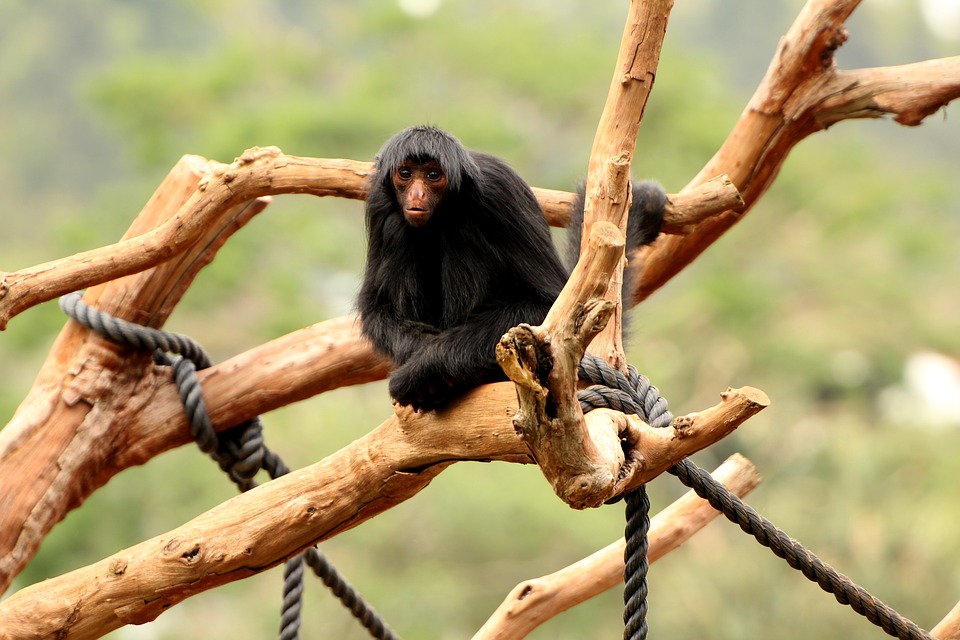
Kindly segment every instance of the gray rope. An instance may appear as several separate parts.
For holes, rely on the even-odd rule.
[[[833,594],[839,603],[846,605],[889,634],[902,640],[934,640],[929,634],[824,562],[746,504],[705,471],[686,458],[669,469],[678,479],[760,543],[827,592]],[[613,388],[592,387],[580,396],[581,405],[595,400],[603,404],[591,404],[590,408],[619,406],[642,407],[643,411],[633,411],[652,426],[663,427],[671,424],[673,419],[657,389],[630,367],[629,378],[617,373],[606,361],[586,353],[579,370],[580,377],[604,385],[612,382]],[[638,592],[633,601],[626,605],[625,620],[631,620],[630,633],[646,633],[646,623],[635,622],[646,611],[644,575],[643,593]],[[625,582],[638,582],[640,578],[630,575],[631,571],[645,570],[645,563],[630,565],[627,559]],[[631,547],[630,535],[646,535],[641,530],[631,531],[628,523],[627,548]],[[625,630],[625,638],[642,638],[646,635],[628,635]],[[631,498],[627,495],[627,508],[629,513]],[[642,596],[644,601],[636,601]]]
[[[281,458],[265,446],[261,420],[257,417],[219,433],[214,428],[205,407],[196,371],[212,366],[212,361],[200,345],[187,336],[143,326],[111,316],[95,309],[83,302],[81,293],[74,292],[60,298],[60,307],[69,316],[82,325],[120,345],[154,353],[154,360],[159,364],[170,366],[187,416],[191,434],[201,451],[209,455],[243,492],[258,485],[252,478],[263,468],[274,479],[291,471]],[[304,561],[367,630],[371,636],[380,640],[399,640],[392,631],[318,550],[313,547],[287,560],[284,569],[284,583],[279,640],[296,640],[299,636],[302,604]],[[169,353],[179,354],[177,358],[170,357]]]
[[[611,408],[626,413],[648,416],[647,423],[659,427],[670,425],[672,421],[666,402],[646,377],[639,374],[632,366],[628,368],[629,377],[614,369],[604,360],[588,353],[580,362],[577,376],[597,384],[578,392],[578,399],[584,412],[600,407]],[[644,484],[625,495],[626,515],[624,562],[624,640],[644,640],[648,633],[647,613],[648,609],[648,535],[650,523],[650,503]]]

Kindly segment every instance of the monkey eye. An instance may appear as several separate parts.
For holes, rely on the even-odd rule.
[[[411,178],[413,173],[411,169],[407,167],[401,167],[396,170],[397,175],[401,178],[407,180]]]
[[[442,171],[437,169],[433,169],[427,172],[427,178],[432,181],[440,180],[443,176]]]

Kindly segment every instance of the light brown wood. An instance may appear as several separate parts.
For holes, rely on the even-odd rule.
[[[682,234],[663,235],[655,245],[643,251],[638,259],[640,273],[633,303],[642,301],[685,267],[744,216],[771,186],[791,150],[805,138],[843,120],[892,116],[899,123],[913,126],[960,96],[960,56],[884,68],[843,71],[837,68],[834,53],[849,37],[844,22],[858,5],[859,0],[812,0],[807,3],[778,46],[764,78],[720,149],[680,193],[695,187],[719,175],[727,175],[743,196],[743,205],[702,220]]]
[[[630,168],[643,113],[655,79],[669,15],[673,5],[672,0],[632,0],[626,21],[612,80],[591,151],[586,184],[583,239],[587,238],[590,227],[598,221],[607,221],[617,226],[622,234],[626,234],[627,216],[631,200]],[[612,274],[605,298],[616,305],[611,320],[592,344],[591,352],[607,361],[616,369],[626,372],[626,365],[622,341],[622,315],[621,292],[625,260],[621,260]]]
[[[184,198],[175,215],[156,226],[143,225],[135,234],[132,227],[120,242],[13,272],[0,271],[0,330],[4,330],[11,319],[29,308],[71,292],[146,270],[173,259],[200,239],[205,228],[236,203],[284,193],[303,193],[318,196],[334,196],[352,199],[365,199],[367,192],[367,179],[373,170],[373,163],[352,160],[309,158],[285,155],[276,147],[248,149],[231,166],[185,155],[181,163],[204,167],[209,176]],[[739,197],[733,184],[727,181],[722,186],[673,196],[666,207],[665,228],[668,232],[683,229],[692,222],[720,213]],[[576,194],[535,188],[548,221],[555,226],[565,226],[569,220]]]
[[[720,404],[705,411],[676,419],[670,428],[651,428],[638,417],[601,409],[590,412],[584,420],[577,397],[577,367],[591,338],[601,330],[612,311],[613,303],[600,297],[623,249],[623,237],[613,225],[602,220],[591,227],[588,248],[541,326],[522,325],[508,331],[497,346],[498,361],[517,388],[519,409],[513,420],[515,427],[557,495],[573,508],[595,507],[640,484],[646,483],[680,460],[727,436],[738,426],[770,404],[764,392],[749,387],[723,392]]]
[[[494,613],[474,636],[472,640],[518,640],[525,637],[536,628],[561,613],[623,582],[625,539],[621,539],[587,557],[554,573],[522,582],[513,589]],[[720,514],[694,492],[690,491],[652,518],[648,538],[648,559],[651,564],[681,545]],[[711,474],[736,496],[743,497],[761,482],[760,475],[750,461],[738,453],[729,458]]]
[[[931,631],[931,635],[939,640],[960,640],[960,603],[958,603],[952,609]]]
[[[5,589],[36,551],[45,534],[72,509],[126,466],[117,466],[144,446],[127,427],[152,406],[159,380],[169,379],[169,372],[152,367],[150,353],[136,353],[116,346],[69,321],[60,333],[33,386],[7,426],[0,433],[0,482],[5,487],[4,508],[0,510],[0,590]],[[257,199],[222,209],[180,254],[154,268],[91,288],[85,295],[86,302],[117,317],[156,327],[161,326],[202,267],[210,262],[227,239],[267,205],[268,200]],[[208,161],[187,155],[174,167],[128,230],[126,237],[140,237],[182,207],[212,170]]]
[[[602,330],[613,311],[614,303],[603,299],[603,294],[623,252],[623,236],[615,225],[601,221],[591,226],[588,246],[557,300],[541,326],[522,325],[509,330],[497,346],[497,358],[506,373],[516,384],[520,408],[514,419],[514,425],[558,496],[576,509],[599,505],[611,497],[619,468],[623,465],[623,453],[618,444],[599,446],[587,428],[577,400],[577,367],[589,342]]]
[[[98,637],[122,625],[144,623],[192,595],[270,568],[304,548],[349,529],[412,497],[448,466],[457,461],[501,460],[518,463],[533,462],[526,446],[513,429],[509,416],[517,409],[513,384],[499,383],[474,390],[447,410],[422,414],[403,406],[379,427],[320,462],[267,483],[222,504],[178,528],[88,566],[23,589],[0,603],[0,628],[16,637],[31,633],[41,637],[64,634],[77,639]],[[719,407],[685,418],[689,422],[712,420],[731,413]],[[492,404],[503,408],[498,413],[490,410]]]

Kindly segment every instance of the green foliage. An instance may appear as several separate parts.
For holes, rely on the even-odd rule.
[[[370,159],[391,132],[424,121],[450,129],[469,146],[502,155],[536,186],[568,189],[583,175],[621,36],[623,6],[576,2],[443,2],[432,15],[416,19],[393,3],[220,0],[143,5],[96,0],[57,7],[23,2],[0,5],[0,115],[9,126],[0,128],[0,179],[5,195],[0,269],[11,270],[117,240],[169,168],[186,152],[228,162],[249,146],[276,145],[291,154]],[[770,393],[773,407],[698,459],[711,467],[732,451],[743,451],[767,479],[750,501],[795,537],[922,625],[931,626],[956,601],[957,464],[945,453],[960,435],[947,430],[928,437],[890,423],[877,398],[900,380],[905,357],[922,348],[960,355],[957,239],[959,232],[955,121],[936,119],[904,133],[891,123],[843,123],[797,147],[761,205],[687,270],[633,313],[629,358],[661,388],[678,414],[712,405],[726,386],[754,385]],[[622,507],[572,513],[555,499],[536,468],[502,464],[452,466],[418,497],[322,547],[405,638],[465,637],[477,628],[517,581],[559,569],[620,536]],[[199,278],[167,326],[198,338],[219,360],[291,330],[350,311],[363,262],[362,205],[285,195],[236,235]],[[678,191],[712,155],[737,118],[795,12],[796,3],[677,5],[639,141],[633,171]],[[730,525],[718,522],[652,568],[651,635],[681,637],[882,637]],[[230,486],[198,452],[187,447],[123,473],[53,531],[17,586],[86,564],[186,521],[231,494]],[[373,427],[390,412],[384,383],[327,394],[266,416],[268,442],[296,468],[318,460]],[[281,577],[274,572],[189,599],[147,628],[159,638],[258,637],[275,632]],[[63,321],[53,302],[14,320],[0,339],[0,416],[13,415]],[[857,18],[880,30],[856,29],[841,58],[865,65],[893,64],[938,53],[914,17],[864,6]],[[600,637],[620,634],[619,594],[614,591],[552,621],[531,637]],[[362,638],[363,633],[317,584],[308,585],[304,637]],[[656,509],[680,494],[669,476],[650,486]]]

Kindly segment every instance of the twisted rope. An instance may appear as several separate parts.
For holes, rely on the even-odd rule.
[[[290,469],[279,456],[265,446],[261,421],[258,416],[217,434],[207,412],[196,372],[212,365],[212,361],[200,345],[187,336],[143,326],[111,316],[84,303],[80,293],[75,292],[60,298],[60,307],[70,317],[85,327],[118,344],[145,351],[153,351],[155,363],[172,367],[174,380],[186,413],[191,434],[200,449],[214,460],[242,492],[257,486],[253,478],[262,468],[274,479],[289,473]],[[300,626],[305,562],[373,637],[379,640],[399,640],[393,632],[318,550],[311,548],[285,562],[283,599],[279,640],[298,640]],[[169,353],[178,354],[175,359]]]
[[[669,468],[669,472],[760,543],[827,592],[833,594],[838,602],[848,606],[887,633],[902,640],[934,640],[929,634],[824,562],[730,492],[703,469],[686,459]],[[603,386],[590,387],[578,396],[585,411],[595,408],[620,406],[639,409],[634,412],[652,427],[664,427],[672,423],[673,418],[658,390],[629,366],[629,376],[623,376],[602,359],[587,353],[579,367],[579,376]],[[632,513],[631,501],[645,499],[645,492],[643,498],[627,496],[627,550],[625,554],[625,585],[636,584],[629,601],[625,587],[625,638],[640,640],[646,637],[646,561],[640,563],[630,554],[646,548],[646,542],[630,541],[633,536],[646,536],[646,528],[631,529]]]
[[[611,367],[606,361],[588,353],[580,362],[578,372],[579,378],[589,380],[596,384],[579,392],[578,399],[584,412],[600,407],[612,408],[621,412],[646,416],[648,425],[662,427],[673,423],[666,402],[646,377],[638,373],[634,367],[628,367],[628,377]],[[624,496],[626,507],[626,516],[624,562],[624,640],[644,640],[648,633],[647,615],[648,609],[648,535],[650,524],[650,503],[644,484]]]

